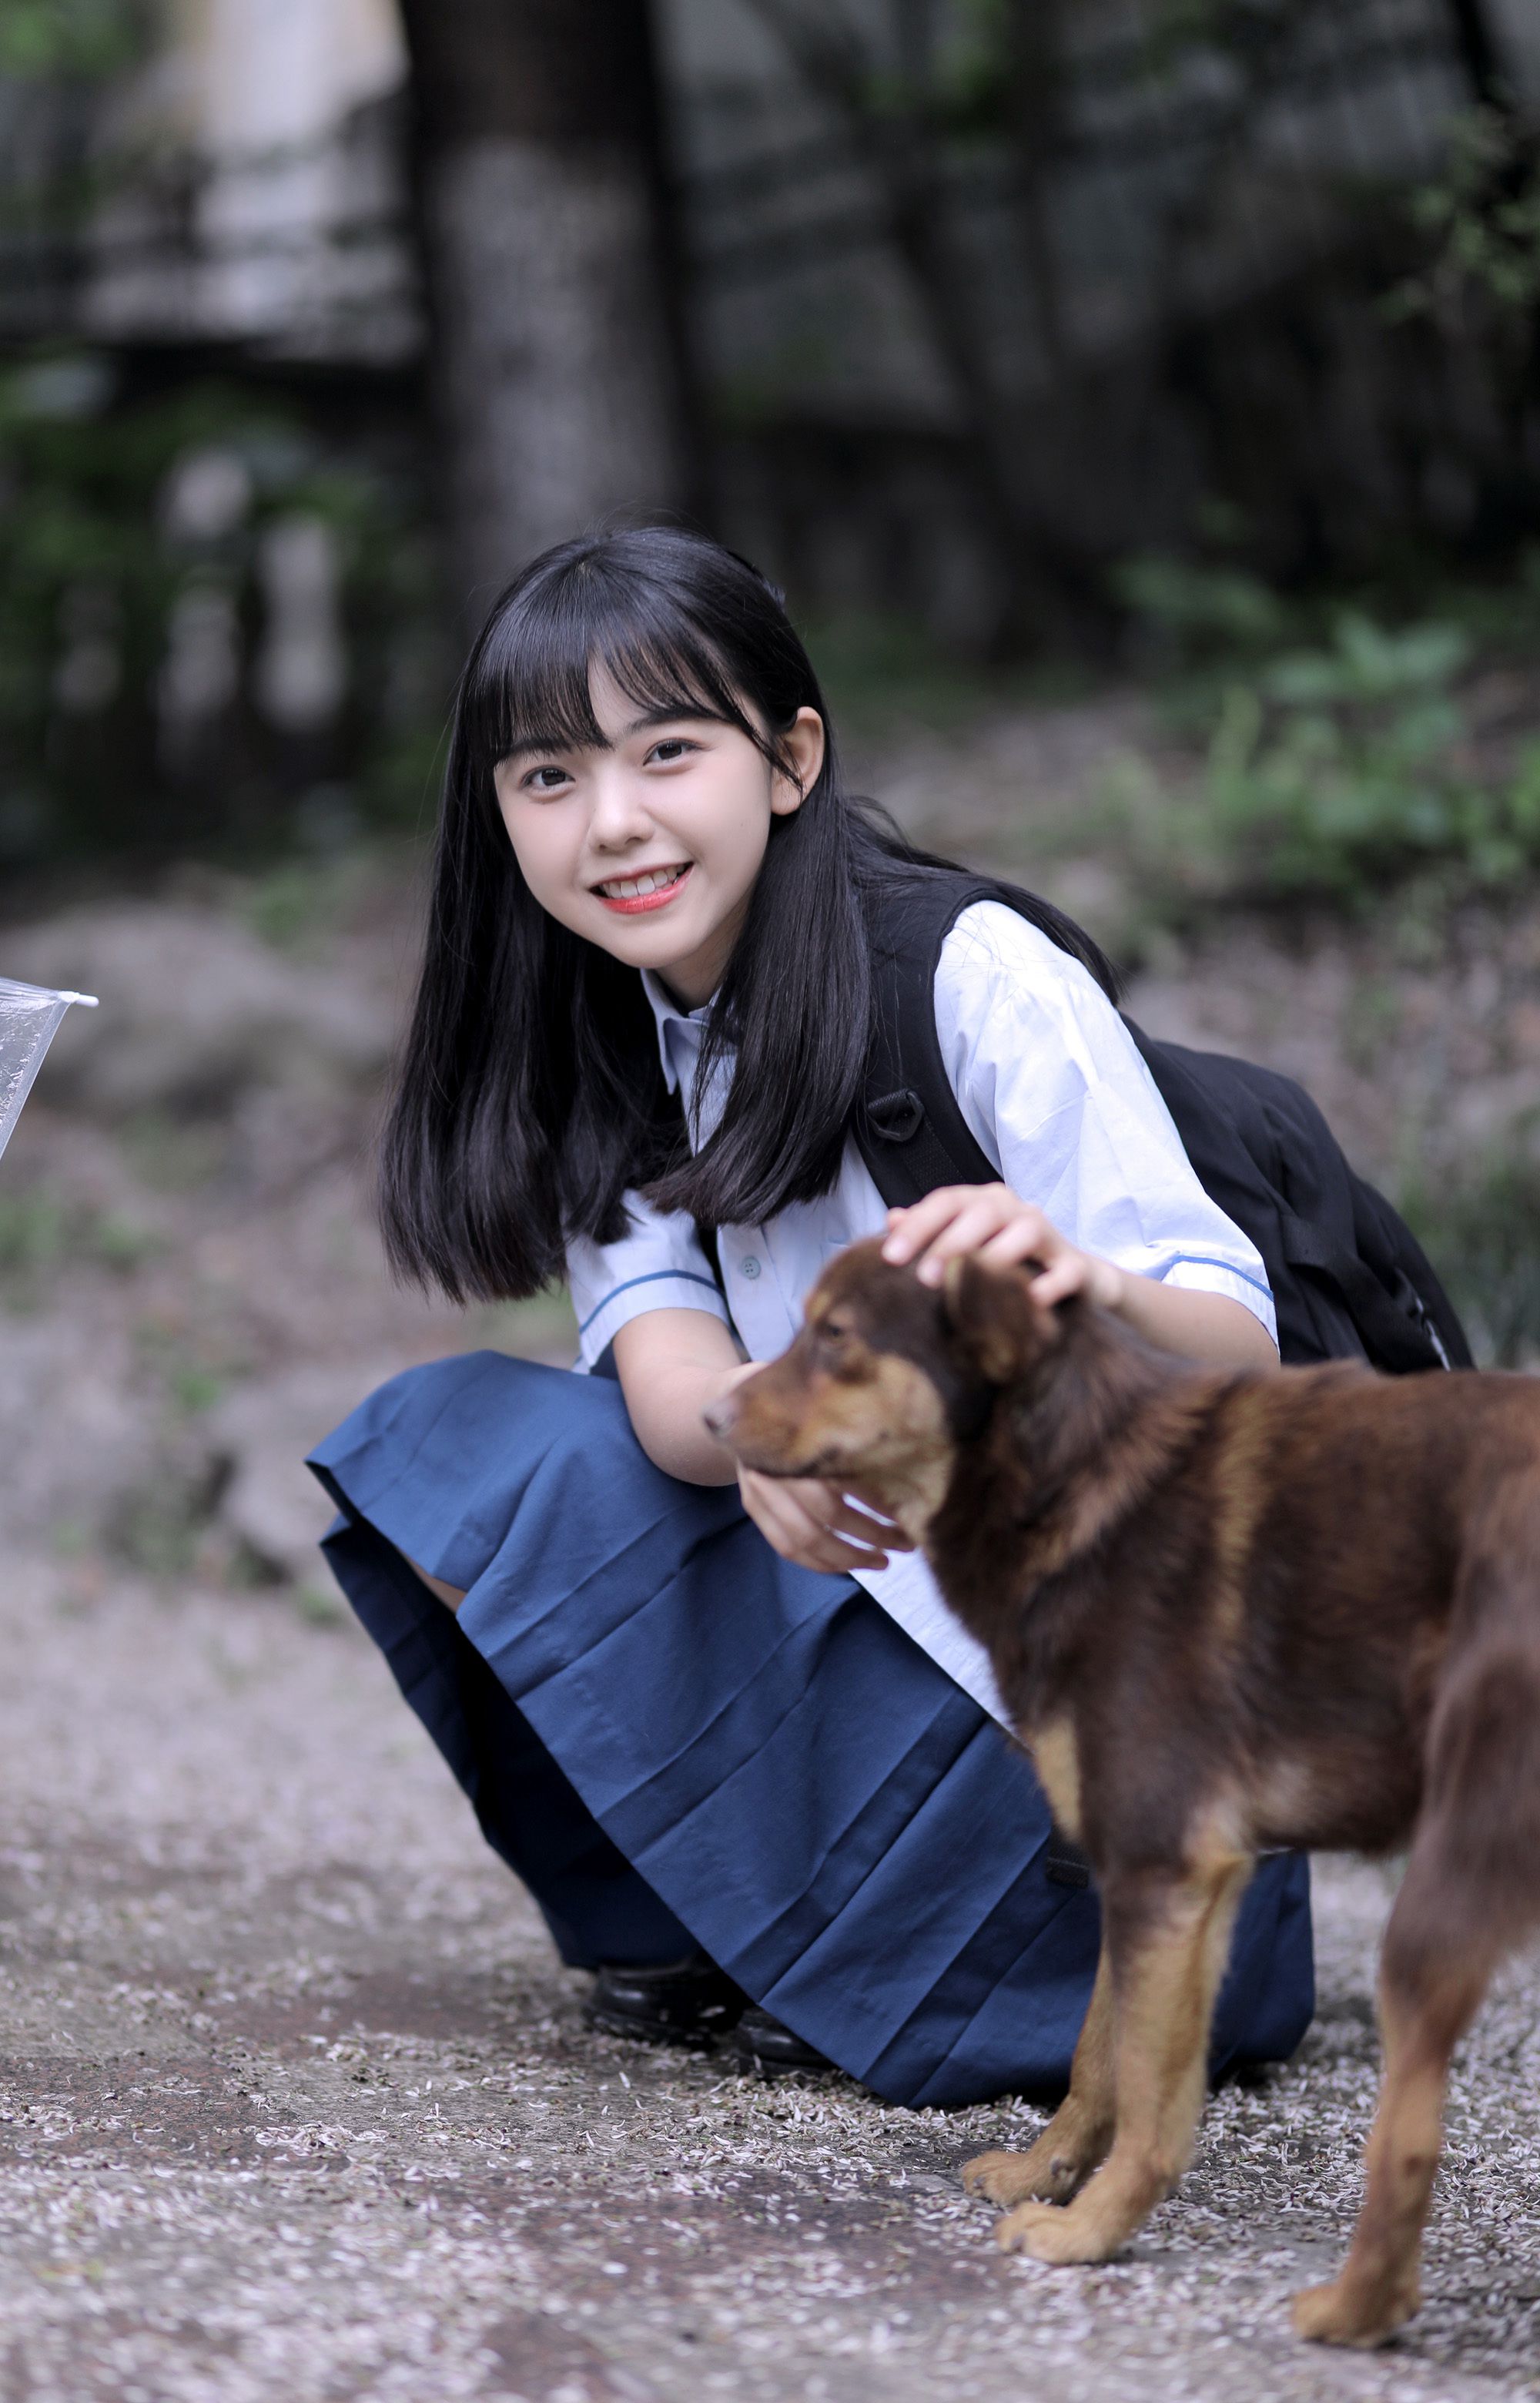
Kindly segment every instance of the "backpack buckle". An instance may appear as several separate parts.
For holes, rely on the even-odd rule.
[[[867,1104],[867,1118],[874,1132],[884,1141],[902,1143],[911,1140],[924,1122],[924,1107],[918,1094],[909,1088],[901,1088],[891,1093],[874,1099]]]

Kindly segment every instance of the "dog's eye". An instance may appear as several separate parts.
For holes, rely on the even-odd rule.
[[[837,1345],[847,1340],[852,1330],[847,1323],[832,1320],[825,1320],[823,1324],[821,1330],[825,1339]]]

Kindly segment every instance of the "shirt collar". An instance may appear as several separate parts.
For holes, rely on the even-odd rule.
[[[709,1002],[693,1011],[686,1012],[673,1001],[660,979],[651,971],[641,970],[641,980],[655,1019],[660,1060],[667,1088],[671,1093],[679,1090],[680,1077],[674,1052],[675,1044],[689,1051],[697,1050],[710,1008]],[[671,1043],[670,1028],[677,1028],[679,1033]]]

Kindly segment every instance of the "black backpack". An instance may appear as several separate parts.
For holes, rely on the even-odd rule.
[[[1416,1240],[1389,1202],[1352,1170],[1318,1107],[1293,1079],[1238,1060],[1154,1040],[1124,1020],[1170,1111],[1200,1184],[1260,1253],[1275,1299],[1282,1359],[1287,1364],[1357,1357],[1393,1374],[1474,1365],[1460,1321]],[[889,1206],[911,1203],[943,1184],[995,1183],[998,1173],[973,1138],[947,1077],[936,1028],[933,987],[943,942],[962,910],[984,899],[1004,903],[1061,942],[1068,922],[1028,894],[962,870],[925,867],[883,878],[866,897],[874,981],[874,1042],[853,1132],[872,1178]]]

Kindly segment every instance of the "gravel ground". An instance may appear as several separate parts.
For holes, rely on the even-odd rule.
[[[317,1626],[284,1598],[164,1587],[21,1556],[0,1566],[0,1758],[6,1792],[0,1867],[0,2395],[8,2403],[268,2403],[268,2398],[525,2396],[529,2403],[631,2403],[688,2394],[909,2398],[961,2380],[976,2396],[1093,2392],[1110,2398],[1449,2398],[1531,2392],[1540,2381],[1540,2136],[1534,1975],[1512,1973],[1463,2057],[1431,2244],[1428,2305],[1408,2339],[1372,2359],[1297,2346],[1286,2328],[1288,2292],[1335,2261],[1352,2221],[1376,2068],[1368,1993],[1386,1879],[1356,1865],[1322,1874],[1322,2014],[1300,2059],[1258,2090],[1228,2090],[1211,2104],[1197,2166],[1126,2260],[1100,2271],[1049,2271],[994,2253],[989,2208],[962,2198],[955,2172],[974,2149],[1028,2136],[1038,2117],[1016,2103],[951,2115],[887,2108],[838,2078],[763,2087],[715,2063],[591,2036],[530,1905],[479,1842],[461,1800],[365,1641],[347,1625]]]

